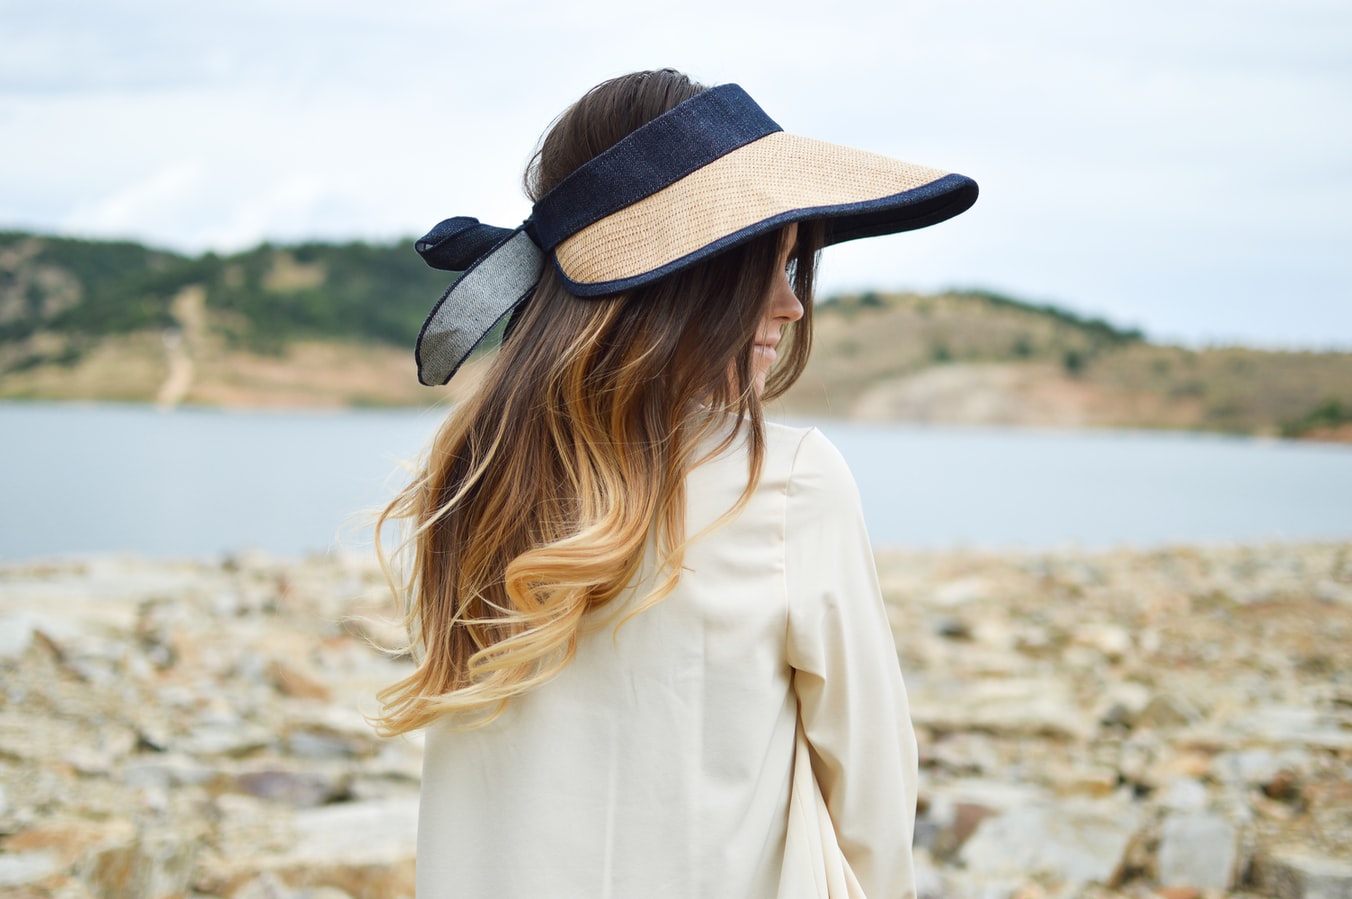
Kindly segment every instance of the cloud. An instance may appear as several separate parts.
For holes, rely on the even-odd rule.
[[[768,11],[714,0],[692,0],[677,13],[622,1],[370,4],[337,0],[251,0],[200,8],[149,0],[81,6],[10,1],[0,47],[0,190],[8,225],[132,236],[191,250],[236,248],[262,239],[409,236],[457,213],[512,226],[528,212],[518,180],[539,132],[587,86],[626,70],[670,63],[709,81],[738,80],[788,129],[971,174],[984,192],[973,212],[932,231],[832,249],[822,265],[826,290],[974,284],[1061,302],[1173,337],[1352,344],[1352,265],[1340,247],[1352,239],[1352,126],[1335,112],[1352,105],[1352,59],[1344,52],[1352,9],[1333,0],[1206,0],[1184,5],[1148,0],[1131,5],[1039,0],[1030,6],[986,0],[877,0],[830,6],[787,0]]]

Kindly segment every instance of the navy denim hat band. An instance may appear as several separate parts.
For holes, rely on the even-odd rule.
[[[651,120],[567,176],[535,204],[525,230],[546,252],[584,228],[659,191],[738,148],[783,129],[771,119],[739,85],[729,84],[708,89]]]
[[[447,218],[416,242],[416,249],[430,267],[465,273],[448,288],[425,321],[416,346],[420,382],[429,385],[445,384],[496,325],[510,317],[534,292],[546,261],[552,261],[564,289],[578,296],[600,296],[631,290],[679,271],[752,238],[795,222],[822,220],[827,244],[925,227],[960,214],[977,200],[977,184],[967,177],[786,134],[738,85],[728,84],[703,91],[643,125],[572,172],[533,205],[532,215],[517,229],[495,228],[468,217]],[[650,234],[669,228],[663,240],[650,240]]]

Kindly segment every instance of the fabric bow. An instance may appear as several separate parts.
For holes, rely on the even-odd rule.
[[[483,224],[473,217],[454,217],[440,222],[415,243],[415,249],[429,266],[442,270],[463,273],[444,293],[422,325],[415,352],[420,383],[430,386],[446,384],[473,350],[497,325],[509,317],[534,290],[543,269],[545,255],[526,233],[524,226],[512,230]]]

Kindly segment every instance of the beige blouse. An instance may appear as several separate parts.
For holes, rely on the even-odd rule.
[[[690,547],[676,592],[619,628],[603,627],[583,637],[576,658],[557,679],[514,701],[494,724],[464,733],[440,724],[427,732],[417,855],[418,897],[577,897],[583,899],[858,897],[893,899],[914,894],[911,848],[916,792],[916,746],[902,680],[854,482],[839,452],[819,431],[766,424],[767,453],[760,483],[745,511]],[[747,451],[741,445],[693,471],[688,481],[688,535],[700,531],[732,506],[747,482]]]

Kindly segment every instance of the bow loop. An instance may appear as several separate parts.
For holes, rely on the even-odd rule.
[[[513,234],[514,230],[486,225],[471,217],[454,217],[441,221],[415,243],[415,248],[428,266],[441,270],[457,272],[464,272]]]

